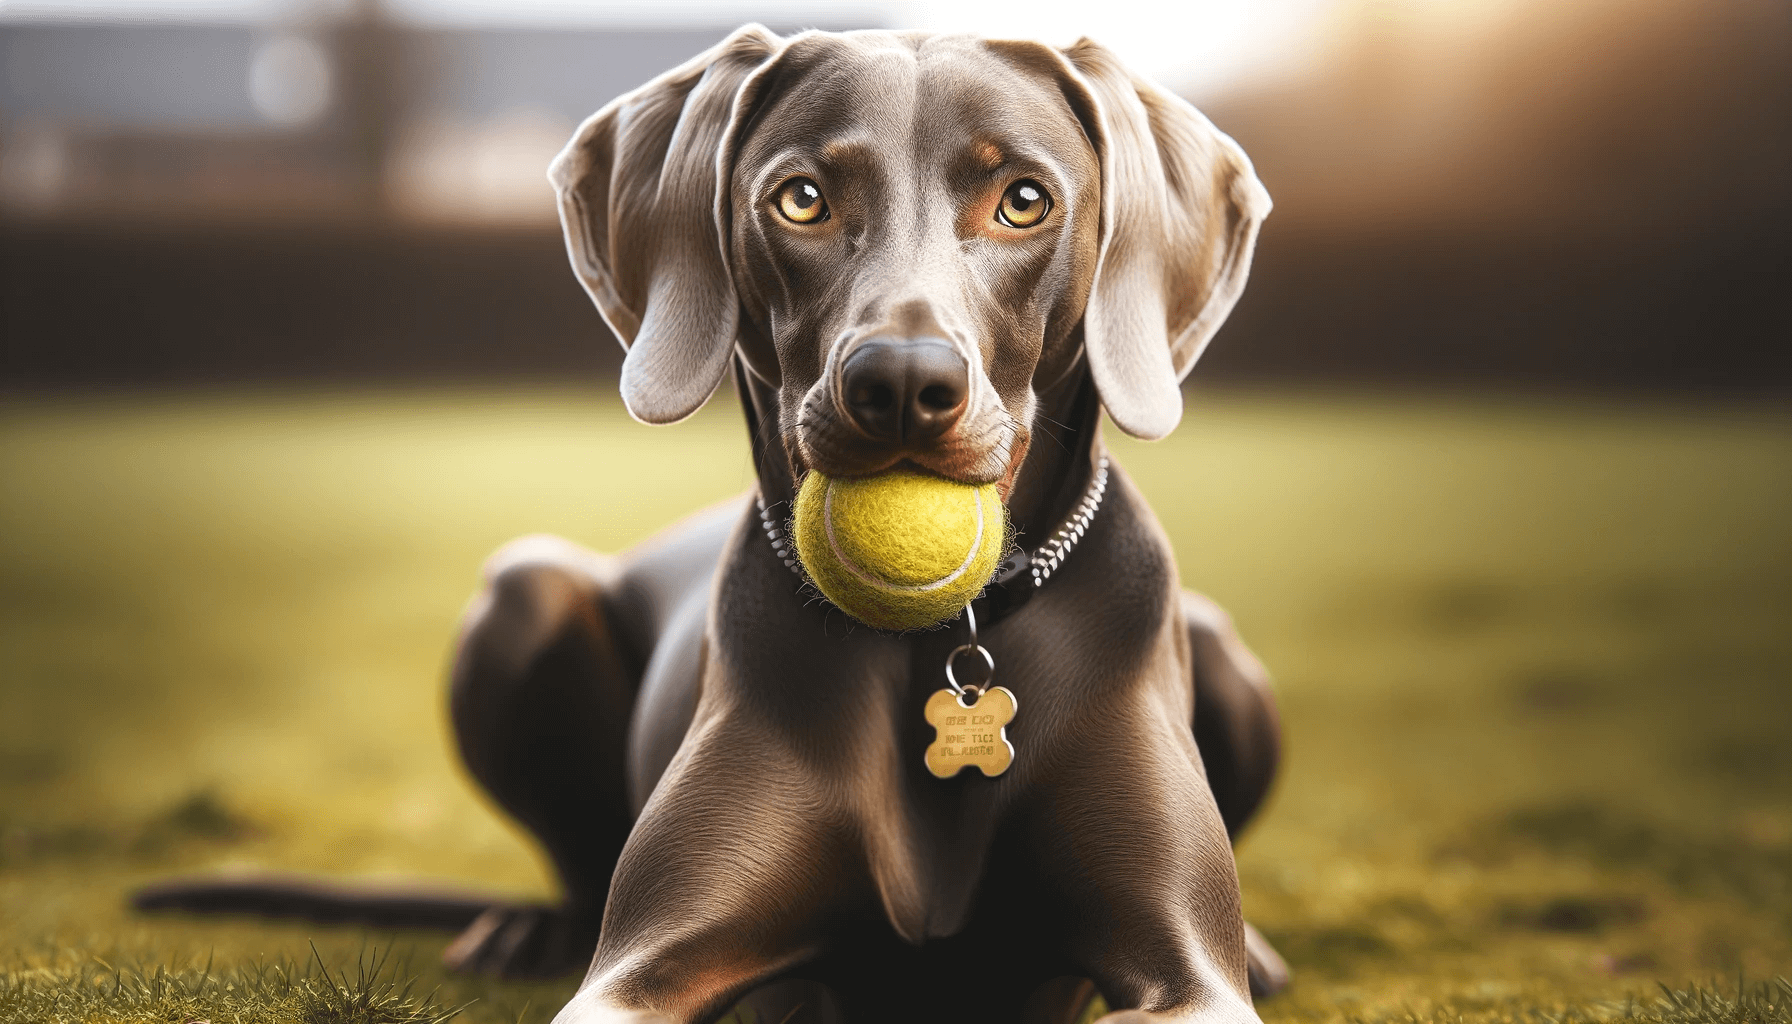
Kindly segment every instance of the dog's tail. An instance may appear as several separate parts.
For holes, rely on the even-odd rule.
[[[264,875],[178,879],[150,884],[131,894],[130,905],[138,911],[296,919],[321,924],[356,924],[381,928],[463,930],[485,911],[503,901],[497,897],[442,889],[392,885],[380,886],[322,882],[297,876]]]

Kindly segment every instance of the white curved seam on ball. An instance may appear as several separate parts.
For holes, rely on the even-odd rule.
[[[854,563],[845,553],[835,535],[833,509],[834,481],[829,479],[824,497],[824,527],[830,549],[840,564],[862,582],[876,589],[905,593],[927,593],[952,584],[965,574],[975,561],[980,551],[984,533],[985,519],[980,491],[973,491],[977,514],[975,537],[964,562],[948,576],[927,584],[909,585],[894,584],[869,575]]]

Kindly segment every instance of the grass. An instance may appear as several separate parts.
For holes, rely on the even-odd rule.
[[[405,965],[392,963],[387,953],[370,949],[348,970],[333,972],[313,949],[312,960],[299,966],[286,962],[246,964],[219,972],[208,962],[204,967],[142,965],[119,968],[98,958],[20,967],[0,977],[0,1024],[40,1024],[65,1021],[114,1021],[123,1024],[210,1023],[212,1019],[249,1024],[442,1024],[460,1015],[462,1008],[442,1006],[431,995],[414,995],[416,978]]]
[[[1365,1021],[1786,1021],[1785,988],[1712,978],[1775,978],[1792,965],[1792,416],[1774,410],[1290,393],[1194,393],[1183,429],[1160,445],[1112,442],[1171,533],[1186,582],[1218,598],[1278,677],[1289,744],[1285,777],[1238,852],[1248,914],[1293,961],[1296,984],[1260,1009],[1269,1023]],[[605,394],[539,390],[186,396],[116,400],[8,400],[0,427],[0,1020],[422,1020],[460,1006],[471,1024],[549,1020],[574,983],[510,984],[446,975],[435,962],[448,937],[254,921],[139,918],[123,908],[130,887],[172,873],[264,867],[363,879],[439,880],[526,897],[552,894],[545,866],[462,776],[446,738],[440,684],[448,642],[483,555],[512,535],[545,529],[612,551],[751,480],[737,411],[725,402],[676,428],[640,428]],[[338,995],[364,1017],[305,1017]],[[365,982],[373,946],[397,951]]]

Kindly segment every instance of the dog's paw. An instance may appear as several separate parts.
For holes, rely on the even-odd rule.
[[[497,905],[484,911],[442,952],[445,965],[458,972],[488,974],[506,978],[547,978],[565,975],[588,968],[597,940],[596,922],[557,906],[525,905]]]
[[[1262,1024],[1261,1019],[1244,1000],[1233,999],[1217,1001],[1192,1013],[1156,1013],[1138,1009],[1125,1009],[1113,1011],[1099,1018],[1094,1024]]]
[[[553,1024],[674,1024],[673,1018],[661,1013],[648,1010],[630,1009],[618,1006],[606,999],[595,987],[582,989],[553,1019]]]

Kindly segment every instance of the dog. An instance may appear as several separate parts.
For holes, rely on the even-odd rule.
[[[689,417],[733,374],[759,474],[754,496],[698,515],[623,557],[600,556],[553,537],[523,538],[496,553],[464,621],[450,681],[453,728],[470,773],[547,850],[565,891],[557,906],[483,906],[445,954],[454,967],[519,976],[589,966],[557,1024],[708,1021],[745,998],[765,1019],[1071,1021],[1097,990],[1115,1010],[1104,1021],[1257,1021],[1252,1000],[1286,982],[1281,959],[1243,920],[1231,843],[1259,807],[1279,763],[1279,723],[1266,673],[1213,602],[1181,589],[1167,536],[1099,438],[1102,410],[1127,435],[1161,439],[1180,421],[1181,383],[1240,295],[1270,200],[1243,151],[1186,102],[1131,74],[1106,48],[891,32],[773,34],[754,25],[602,109],[580,127],[550,169],[573,270],[627,351],[619,388],[634,418],[659,425]],[[1021,550],[968,614],[935,630],[893,634],[858,625],[806,587],[782,530],[802,476],[872,474],[901,464],[969,484],[997,484]],[[1018,701],[1006,773],[937,778],[924,767],[924,705],[968,635]],[[199,906],[190,888],[140,899],[144,906]]]

